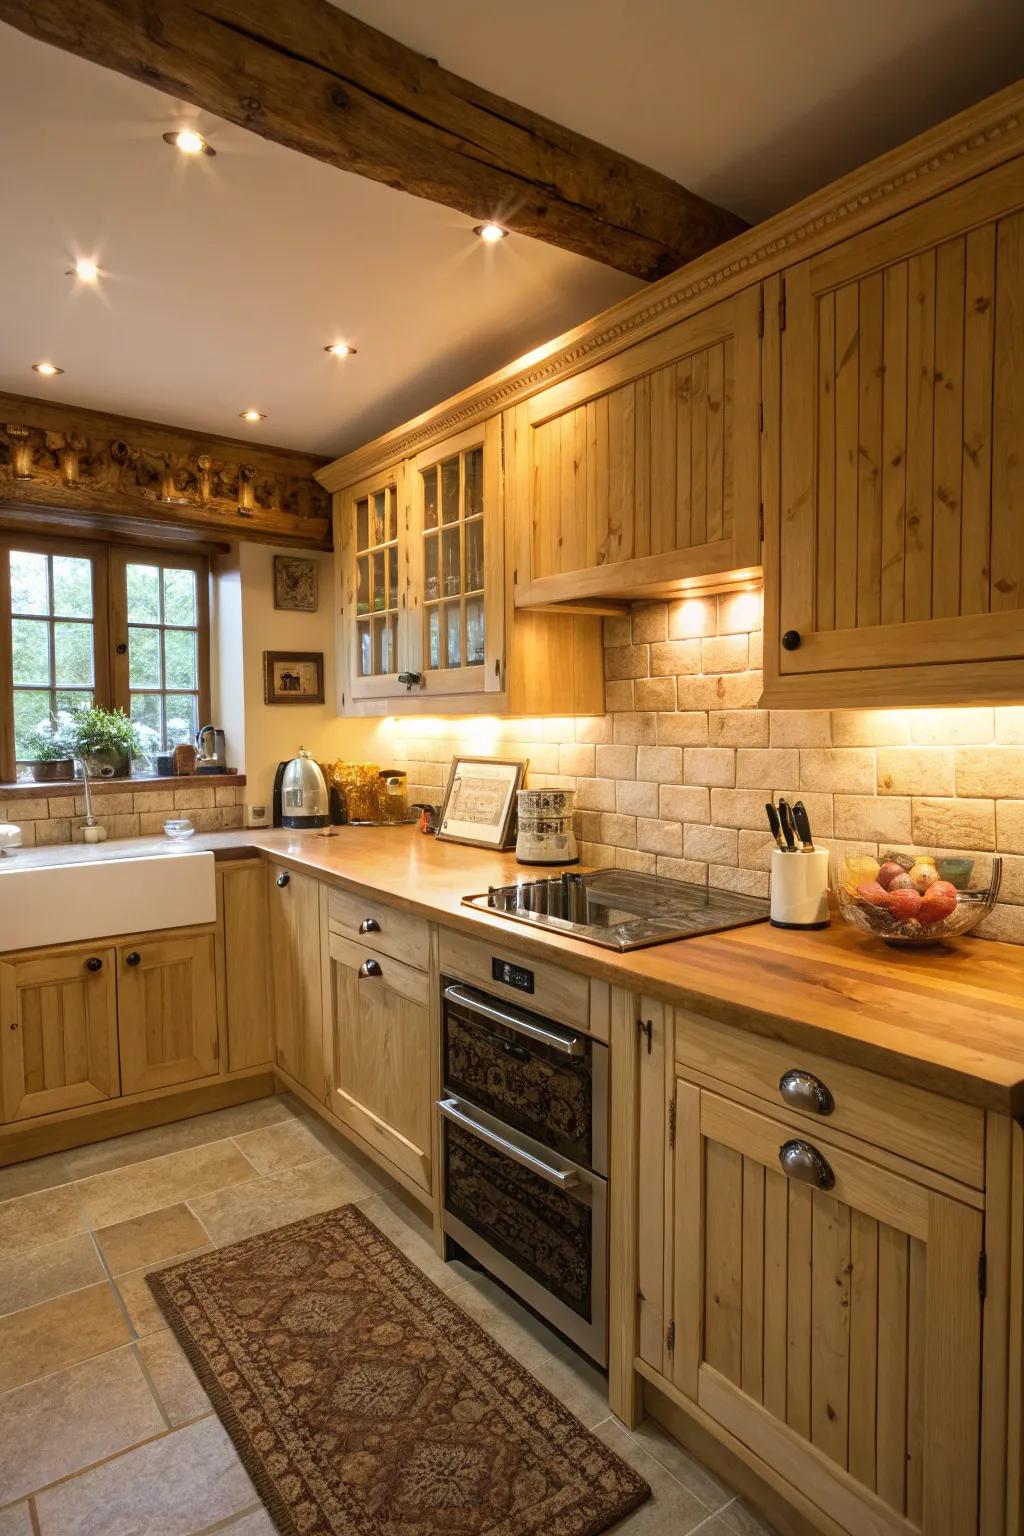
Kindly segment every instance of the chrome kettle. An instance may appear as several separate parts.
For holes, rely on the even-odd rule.
[[[208,724],[200,728],[196,736],[197,758],[196,771],[223,771],[226,766],[226,755],[225,734],[223,730]]]
[[[296,830],[326,828],[329,824],[329,795],[322,771],[309,752],[300,747],[298,757],[279,764],[275,778],[274,791],[274,824]]]

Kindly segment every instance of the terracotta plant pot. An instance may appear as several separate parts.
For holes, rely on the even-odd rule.
[[[35,782],[48,783],[73,780],[75,776],[73,759],[36,760],[28,764],[31,776]]]

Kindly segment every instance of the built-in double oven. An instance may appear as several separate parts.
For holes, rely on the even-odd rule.
[[[443,980],[443,1093],[440,1103],[443,1180],[443,1227],[445,1234],[602,1366],[607,1362],[608,1047],[590,1036],[506,1003],[458,981]]]

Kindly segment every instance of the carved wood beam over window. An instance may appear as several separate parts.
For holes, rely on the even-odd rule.
[[[460,211],[479,221],[497,220],[505,226],[648,280],[663,276],[746,228],[740,219],[649,168],[459,77],[324,0],[0,0],[0,18],[30,35],[151,85],[304,154]]]
[[[191,433],[180,429],[0,392],[0,517],[24,519],[35,511],[40,520],[73,522],[79,528],[108,519],[117,522],[119,534],[135,523],[153,533],[164,529],[324,548],[330,543],[330,497],[312,477],[325,461],[317,456]]]

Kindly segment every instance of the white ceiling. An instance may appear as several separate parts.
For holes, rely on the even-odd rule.
[[[334,455],[355,446],[619,299],[637,286],[622,274],[519,236],[490,249],[472,237],[470,219],[307,159],[0,25],[0,199],[6,236],[0,243],[0,388],[90,406]],[[652,165],[753,221],[1024,73],[1024,4],[1010,0],[715,0],[520,0],[516,7],[481,6],[478,0],[346,0],[345,8],[469,78]],[[160,142],[163,130],[194,124],[217,146],[216,159],[186,160]],[[97,290],[63,276],[74,254],[96,256],[104,273]],[[321,349],[338,338],[357,346],[358,356],[339,363]],[[29,370],[47,356],[67,371],[48,384]],[[268,419],[247,430],[237,413],[252,404]]]

